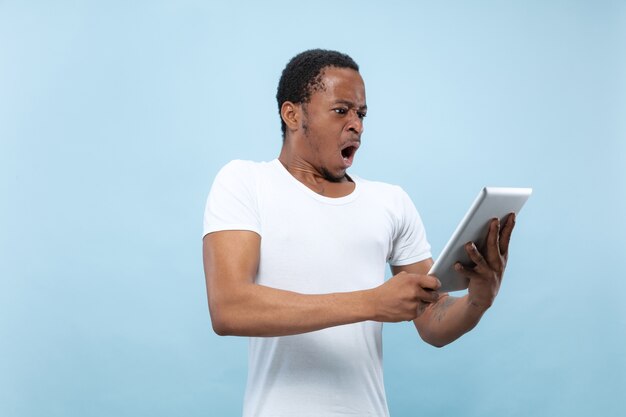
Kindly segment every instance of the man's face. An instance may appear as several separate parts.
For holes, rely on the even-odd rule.
[[[360,138],[363,131],[363,120],[367,110],[364,83],[359,73],[351,69],[328,67],[323,70],[322,81],[323,88],[311,93],[310,102],[302,105],[303,114],[302,123],[303,132],[307,147],[307,159],[328,181],[338,182],[345,178],[346,171],[352,164],[356,151],[360,145]]]

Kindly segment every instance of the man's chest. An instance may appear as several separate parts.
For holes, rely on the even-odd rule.
[[[346,291],[372,287],[383,282],[386,262],[391,252],[397,221],[384,205],[359,200],[343,205],[322,204],[316,201],[307,201],[310,197],[286,201],[278,199],[263,202],[259,211],[262,231],[260,272],[263,278],[273,280],[277,276],[283,276],[281,283],[287,279],[285,288],[303,292]],[[278,282],[269,282],[271,286]]]

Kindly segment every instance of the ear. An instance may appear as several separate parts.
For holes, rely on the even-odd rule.
[[[281,107],[281,117],[286,125],[288,131],[294,131],[298,130],[301,121],[302,113],[302,108],[300,104],[295,104],[289,101],[284,101]]]

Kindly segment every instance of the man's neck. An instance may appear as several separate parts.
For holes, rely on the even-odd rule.
[[[310,163],[289,150],[284,145],[278,159],[288,172],[295,178],[314,192],[321,195],[332,198],[338,198],[347,196],[354,191],[355,187],[354,181],[347,175],[339,181],[331,181],[325,178],[323,174]]]

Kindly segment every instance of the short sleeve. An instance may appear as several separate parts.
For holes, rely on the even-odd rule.
[[[399,205],[399,215],[397,219],[398,223],[396,228],[391,255],[389,259],[389,264],[395,266],[403,266],[422,261],[431,257],[431,247],[427,240],[425,229],[420,216],[415,206],[405,191],[400,188]]]
[[[227,230],[248,230],[261,234],[258,206],[258,196],[253,162],[235,160],[225,165],[218,173],[214,181],[206,202],[203,225],[203,236],[212,232]]]

